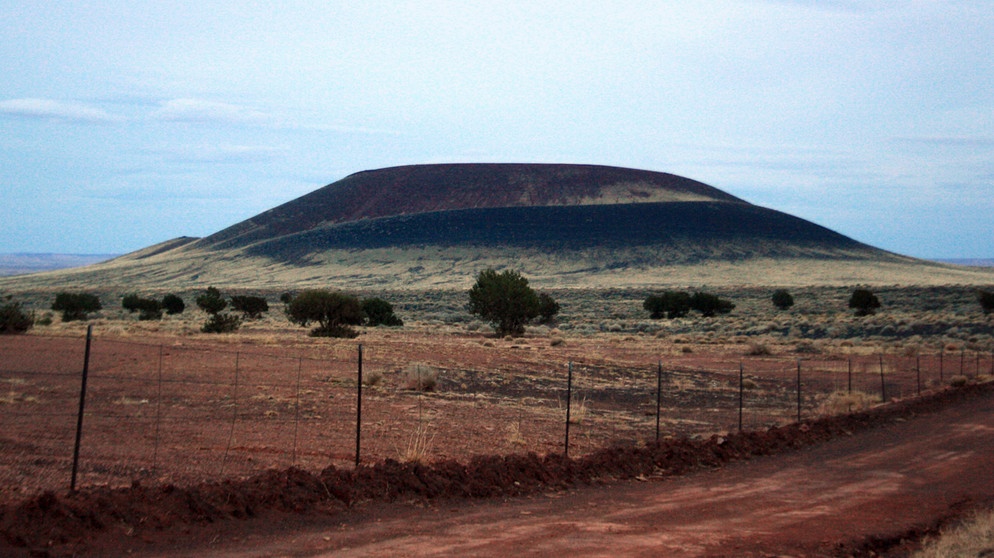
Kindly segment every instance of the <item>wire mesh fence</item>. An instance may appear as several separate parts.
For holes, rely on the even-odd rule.
[[[740,429],[760,429],[821,415],[847,412],[877,401],[911,397],[955,378],[994,374],[993,355],[978,353],[793,358],[755,357],[712,361],[707,369],[670,359],[633,367],[597,361],[565,363],[551,372],[490,364],[484,369],[399,367],[376,347],[347,343],[325,348],[319,357],[289,356],[213,345],[151,344],[100,338],[92,340],[84,412],[79,415],[85,346],[82,339],[3,335],[0,339],[0,497],[68,487],[77,427],[82,416],[78,460],[79,486],[126,485],[134,481],[184,484],[256,473],[268,468],[350,466],[358,461],[466,459],[473,455],[533,452],[583,455],[611,443],[648,443],[660,436],[704,436]],[[436,384],[430,393],[418,387],[426,379]],[[360,361],[364,363],[362,385],[359,381]]]

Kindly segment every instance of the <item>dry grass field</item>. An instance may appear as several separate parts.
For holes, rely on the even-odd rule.
[[[759,430],[796,421],[795,373],[800,363],[804,371],[804,419],[876,407],[884,386],[888,400],[909,398],[959,382],[984,382],[994,374],[994,321],[980,311],[973,286],[873,286],[883,305],[875,316],[855,317],[847,305],[852,286],[791,287],[796,306],[781,312],[769,302],[774,288],[719,285],[698,288],[732,300],[737,307],[727,316],[651,320],[641,304],[651,288],[564,289],[535,285],[561,302],[560,319],[550,326],[530,326],[522,338],[495,338],[490,327],[467,314],[465,289],[348,289],[359,296],[380,296],[390,301],[406,325],[398,328],[365,328],[355,340],[317,339],[286,320],[279,299],[281,289],[222,289],[223,295],[250,294],[267,297],[271,311],[232,334],[214,335],[199,332],[206,315],[191,303],[200,289],[134,289],[142,295],[181,294],[188,306],[184,314],[144,322],[120,308],[121,296],[133,290],[92,286],[105,307],[87,322],[64,323],[49,310],[55,287],[20,291],[15,296],[45,322],[26,335],[0,337],[0,414],[36,417],[9,423],[29,426],[21,437],[8,430],[4,437],[6,501],[16,501],[42,489],[64,489],[74,422],[82,342],[88,324],[94,328],[92,393],[79,481],[84,487],[127,486],[133,482],[188,485],[219,478],[240,478],[292,466],[315,472],[329,465],[350,469],[354,455],[357,346],[362,343],[364,354],[363,462],[441,463],[486,454],[562,454],[564,441],[567,362],[574,364],[570,454],[581,457],[613,443],[644,447],[655,438],[656,366],[663,364],[662,436],[704,439],[737,431],[740,369],[744,370],[745,428]],[[855,376],[853,393],[847,392],[848,371]],[[433,383],[430,392],[415,389],[427,379]]]
[[[990,317],[982,315],[972,287],[876,288],[884,306],[875,316],[855,317],[847,307],[848,287],[812,287],[793,290],[796,306],[784,312],[773,308],[770,288],[712,288],[737,306],[728,316],[650,320],[641,305],[646,289],[548,290],[563,306],[557,324],[530,327],[522,338],[495,338],[490,327],[467,313],[465,291],[368,291],[391,301],[407,325],[399,328],[365,328],[357,340],[317,339],[285,319],[277,291],[230,291],[267,296],[271,309],[260,320],[246,321],[238,333],[218,335],[199,332],[206,315],[191,303],[197,291],[181,293],[189,305],[184,314],[143,322],[119,307],[123,292],[98,291],[105,307],[87,322],[62,323],[58,315],[45,310],[51,293],[22,294],[20,300],[51,324],[36,326],[27,336],[0,339],[3,410],[34,409],[62,417],[70,434],[85,328],[94,326],[94,385],[106,391],[102,403],[108,440],[120,417],[142,418],[144,446],[118,474],[87,473],[88,482],[129,482],[134,471],[147,468],[154,452],[161,479],[187,483],[219,474],[247,474],[266,466],[348,464],[354,457],[353,433],[357,347],[363,345],[366,407],[365,458],[438,460],[491,452],[533,451],[543,454],[562,451],[568,363],[575,364],[572,451],[581,455],[618,439],[641,444],[654,437],[657,371],[665,370],[660,425],[664,435],[704,436],[737,429],[741,369],[746,429],[796,421],[796,371],[803,368],[803,413],[806,417],[849,412],[945,385],[957,377],[972,379],[994,375],[994,334]],[[170,424],[190,423],[201,429],[232,430],[232,412],[243,443],[232,453],[232,435],[205,440],[201,467],[170,471],[161,467],[170,443],[166,437],[191,438],[192,429],[156,430],[152,448],[152,406],[171,397],[189,403],[171,407]],[[21,372],[64,372],[62,386]],[[418,390],[411,370],[431,374],[431,389]],[[173,388],[162,395],[161,377]]]

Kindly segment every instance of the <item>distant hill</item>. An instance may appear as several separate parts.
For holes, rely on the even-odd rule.
[[[994,258],[982,259],[940,259],[935,261],[949,264],[965,266],[990,268],[994,268]]]
[[[63,254],[41,253],[0,253],[0,276],[27,274],[66,268],[81,267],[105,261],[118,256],[114,254]]]
[[[66,283],[200,289],[206,284],[244,288],[290,289],[308,286],[387,289],[464,288],[486,267],[518,269],[539,285],[563,287],[656,287],[661,285],[724,284],[801,285],[809,284],[994,283],[994,271],[926,262],[877,249],[800,218],[755,205],[700,182],[666,173],[591,165],[510,164],[445,164],[396,167],[357,173],[201,239],[182,237],[81,270],[64,270],[29,277],[34,286],[53,286]]]

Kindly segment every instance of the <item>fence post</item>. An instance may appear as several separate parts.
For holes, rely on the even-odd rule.
[[[361,428],[362,403],[363,363],[363,346],[359,343],[358,348],[357,379],[357,405],[356,428],[355,461],[355,467],[358,468],[360,464]]]
[[[159,346],[159,352],[157,378],[156,412],[155,419],[155,427],[154,442],[152,470],[157,469],[157,457],[159,438],[160,433],[161,415],[162,385],[162,374],[164,349],[162,343]]]
[[[797,422],[801,422],[802,391],[801,378],[801,359],[798,359],[797,364],[797,407]]]
[[[571,397],[573,368],[573,363],[569,361],[568,368],[567,397],[566,417],[565,436],[564,457],[568,457],[571,413]]]
[[[852,395],[852,358],[851,355],[848,359],[848,394]]]
[[[921,394],[921,384],[920,361],[920,354],[916,354],[916,373],[917,395],[920,396]]]
[[[223,477],[226,464],[227,457],[231,448],[237,419],[238,405],[237,394],[239,376],[240,356],[240,352],[236,352],[235,355],[234,381],[232,389],[232,406],[233,410],[231,424],[228,438],[225,450],[222,459],[221,469],[219,475]]]
[[[91,323],[87,328],[80,394],[76,433],[73,454],[73,458],[71,474],[70,491],[76,491],[76,484],[82,431],[84,412],[87,381],[93,327]]]
[[[662,370],[661,360],[659,360],[657,370],[657,386],[656,409],[656,421],[655,440],[658,445],[660,437],[661,403]]]
[[[883,358],[882,353],[879,355],[879,368],[881,387],[881,396],[882,402],[887,402],[885,385],[884,372]]]
[[[945,350],[944,347],[941,347],[939,357],[939,365],[940,386],[944,381],[944,354]]]
[[[741,433],[743,429],[743,410],[744,388],[744,369],[743,364],[740,360],[739,389],[739,400],[738,429]]]
[[[301,375],[302,371],[302,356],[298,356],[298,367],[295,394],[295,400],[294,433],[292,459],[292,465],[296,466],[299,426],[299,411],[300,407],[299,403]]]

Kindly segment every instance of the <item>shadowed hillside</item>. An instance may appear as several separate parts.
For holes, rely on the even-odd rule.
[[[688,201],[706,201],[741,202],[741,200],[705,184],[671,174],[603,166],[540,164],[445,164],[408,166],[360,172],[207,237],[195,244],[197,248],[228,249],[328,225],[368,219],[449,210],[506,207],[551,206]]]
[[[342,223],[258,242],[246,248],[245,253],[287,263],[303,264],[319,250],[377,249],[425,246],[456,247],[495,247],[535,249],[556,253],[600,248],[621,252],[634,248],[654,247],[671,255],[670,259],[685,263],[716,259],[736,260],[754,257],[787,257],[805,254],[822,258],[887,257],[883,253],[807,221],[754,205],[707,202],[684,202],[570,206],[490,208],[443,211]]]

